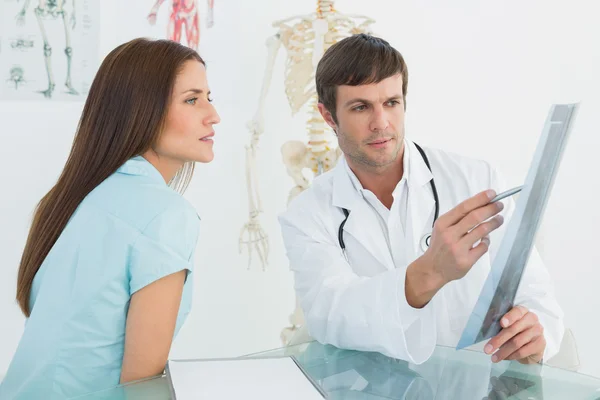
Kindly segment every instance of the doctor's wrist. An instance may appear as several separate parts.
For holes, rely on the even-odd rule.
[[[406,272],[405,283],[405,293],[406,299],[409,305],[414,308],[421,308],[428,304],[435,295],[444,285],[443,277],[434,271],[425,260],[421,257],[409,265]]]

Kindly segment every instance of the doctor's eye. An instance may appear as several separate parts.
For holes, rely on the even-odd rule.
[[[363,111],[368,107],[365,105],[358,105],[360,106],[353,107],[352,110],[355,111]]]

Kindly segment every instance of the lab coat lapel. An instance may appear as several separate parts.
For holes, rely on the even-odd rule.
[[[408,224],[413,236],[413,259],[419,257],[422,253],[420,244],[422,236],[432,231],[432,226],[435,208],[435,203],[430,183],[433,176],[424,161],[414,143],[407,141],[406,143],[409,148],[410,153],[409,164],[410,164],[408,205]]]
[[[336,166],[334,174],[333,193],[333,204],[335,207],[348,209],[350,213],[347,221],[343,229],[345,235],[351,236],[359,243],[375,258],[388,269],[394,269],[394,263],[387,244],[385,236],[378,221],[374,210],[356,189],[353,184],[346,170],[346,161],[344,156]]]

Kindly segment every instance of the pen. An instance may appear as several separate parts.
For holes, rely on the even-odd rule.
[[[499,194],[490,201],[490,203],[493,203],[520,192],[523,188],[523,186],[519,186]]]

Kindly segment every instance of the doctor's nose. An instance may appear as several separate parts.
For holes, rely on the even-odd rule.
[[[371,131],[375,132],[380,131],[384,131],[388,128],[389,124],[388,120],[383,110],[375,110],[372,116],[369,127]]]

